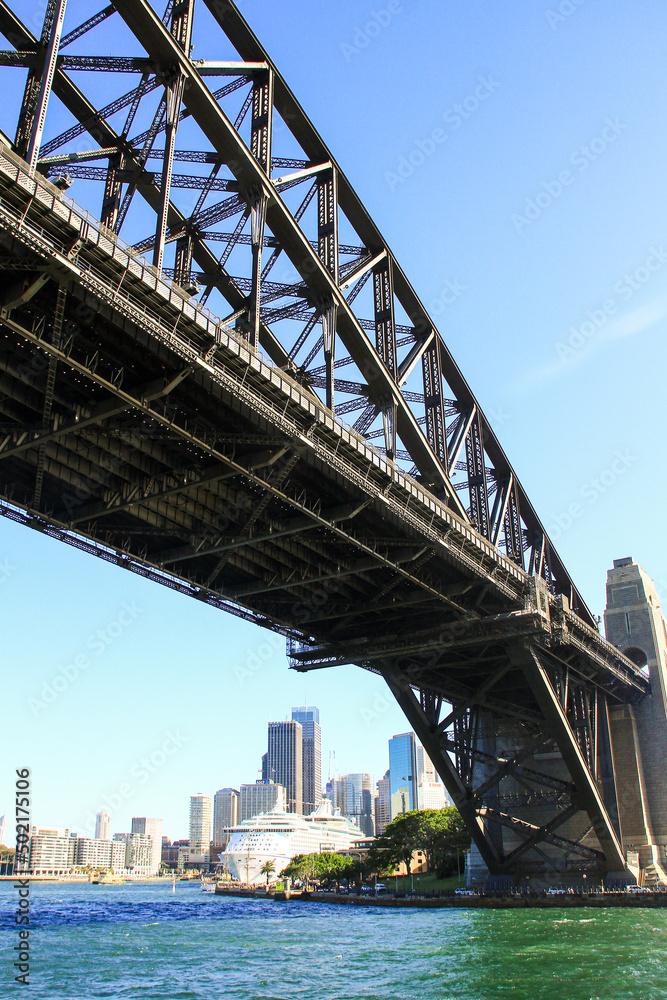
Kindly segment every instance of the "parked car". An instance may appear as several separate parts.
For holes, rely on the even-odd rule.
[[[378,894],[383,894],[386,892],[386,888],[385,884],[381,883],[376,883],[375,886],[375,893]]]

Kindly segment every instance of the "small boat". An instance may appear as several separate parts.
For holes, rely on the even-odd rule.
[[[207,882],[201,881],[201,890],[205,892],[215,892],[216,884],[217,883],[209,881]]]

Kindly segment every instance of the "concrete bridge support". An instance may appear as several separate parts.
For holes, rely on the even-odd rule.
[[[638,665],[648,672],[652,693],[636,705],[616,705],[610,708],[610,727],[622,841],[627,852],[637,853],[643,881],[667,880],[667,635],[659,596],[653,582],[631,557],[616,560],[607,577],[607,602],[605,614],[606,638]]]

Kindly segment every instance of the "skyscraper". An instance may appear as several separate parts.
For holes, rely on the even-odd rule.
[[[162,838],[162,832],[163,820],[158,818],[138,817],[132,817],[131,833],[151,837],[152,846],[151,851],[151,874],[155,874],[159,871],[161,862]]]
[[[337,780],[337,797],[343,799],[337,805],[341,809],[341,813],[356,822],[364,836],[373,837],[375,831],[373,782],[372,775],[368,773],[350,773]]]
[[[278,722],[268,722],[267,779],[284,786],[286,790],[287,812],[301,813],[303,808],[303,732],[301,724],[294,720]]]
[[[380,836],[384,831],[391,820],[390,772],[387,770],[382,779],[378,780],[377,785],[377,796],[375,800],[375,835]]]
[[[110,814],[101,810],[96,816],[95,831],[95,839],[107,840],[111,840],[110,827]]]
[[[299,722],[302,727],[303,767],[303,814],[307,815],[316,809],[322,797],[321,754],[321,729],[319,723],[319,708],[312,706],[292,707],[292,720]]]
[[[213,830],[212,843],[214,847],[224,850],[229,839],[229,835],[222,832],[227,827],[235,826],[238,822],[239,792],[231,788],[222,788],[215,793],[213,801]]]
[[[189,838],[189,846],[192,854],[204,854],[209,852],[211,835],[211,798],[200,793],[190,797]]]
[[[389,769],[391,812],[391,820],[401,814],[417,808],[417,776],[416,753],[416,740],[413,732],[396,735],[389,741]]]
[[[278,811],[286,811],[285,789],[282,785],[267,780],[240,785],[239,811],[238,823],[263,813],[270,812],[274,809]]]

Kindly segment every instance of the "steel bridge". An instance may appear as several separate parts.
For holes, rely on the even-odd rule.
[[[197,599],[285,635],[292,667],[304,671],[348,663],[382,674],[460,809],[484,864],[493,875],[625,870],[618,805],[621,776],[613,767],[609,709],[638,703],[650,692],[647,675],[602,637],[487,420],[426,310],[370,216],[268,55],[231,0],[172,0],[158,13],[147,0],[116,0],[76,28],[76,3],[59,0],[49,0],[40,38],[32,34],[17,13],[22,4],[0,2],[0,29],[8,44],[0,68],[7,85],[19,75],[24,92],[15,132],[0,144],[0,513]],[[111,37],[125,40],[117,55],[88,55]],[[99,207],[89,214],[65,194],[72,184],[78,199]],[[194,33],[200,50],[217,58],[191,60]],[[106,94],[103,108],[84,92]]]

